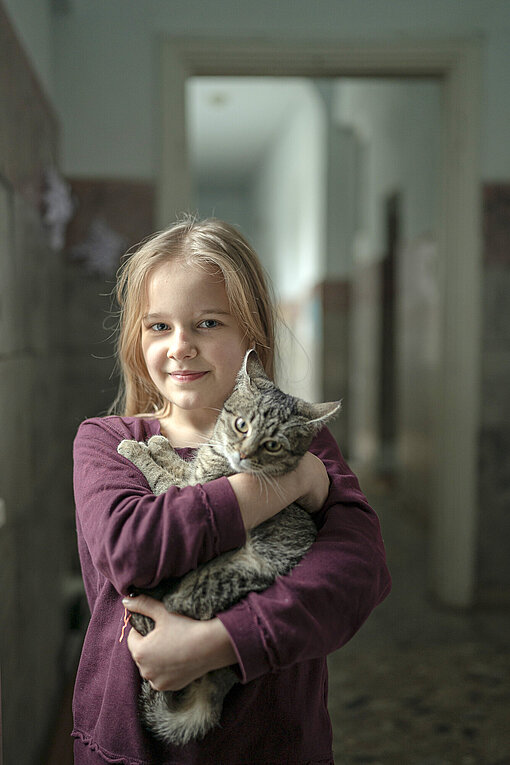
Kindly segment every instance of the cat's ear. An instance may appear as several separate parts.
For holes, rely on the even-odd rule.
[[[303,401],[300,401],[300,413],[308,418],[308,423],[313,426],[315,430],[320,430],[323,426],[340,412],[341,406],[341,401],[318,403],[311,403]]]
[[[253,348],[248,350],[245,355],[241,369],[241,373],[251,380],[258,378],[267,379],[267,375],[255,349]]]

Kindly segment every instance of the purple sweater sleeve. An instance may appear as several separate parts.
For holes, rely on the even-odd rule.
[[[150,588],[166,578],[182,575],[223,552],[241,545],[246,541],[244,527],[235,495],[227,479],[221,478],[205,484],[181,489],[173,487],[159,496],[153,495],[141,472],[116,451],[122,438],[144,440],[153,433],[143,431],[148,422],[131,418],[107,417],[87,420],[79,428],[74,445],[74,488],[82,558],[90,559],[91,566],[110,581],[119,593],[126,594],[131,585]],[[90,597],[101,583],[85,582]]]
[[[331,434],[325,427],[316,438],[310,450],[324,462],[331,482],[329,495],[324,507],[316,517],[320,528],[317,539],[307,554],[288,576],[279,577],[274,584],[262,593],[253,593],[231,609],[218,615],[230,635],[237,656],[243,682],[247,682],[266,673],[288,667],[295,663],[327,655],[346,643],[360,627],[373,609],[389,593],[391,585],[378,518],[368,504],[355,477],[346,464]]]

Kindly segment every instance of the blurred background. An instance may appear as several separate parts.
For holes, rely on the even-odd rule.
[[[510,745],[507,722],[510,699],[510,459],[510,2],[506,0],[361,0],[199,1],[186,0],[0,0],[0,586],[3,593],[0,640],[3,765],[70,764],[70,692],[87,617],[76,553],[71,457],[73,436],[82,419],[106,412],[116,393],[111,292],[122,253],[187,210],[236,224],[255,247],[273,281],[283,319],[279,380],[283,388],[311,400],[344,400],[334,433],[381,519],[395,589],[348,646],[331,657],[330,701],[337,763],[509,765]]]

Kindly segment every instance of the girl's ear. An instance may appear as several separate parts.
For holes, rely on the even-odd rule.
[[[309,420],[308,424],[312,425],[315,430],[320,430],[324,424],[335,417],[341,411],[341,401],[320,403],[311,403],[303,401],[300,401],[300,412]]]

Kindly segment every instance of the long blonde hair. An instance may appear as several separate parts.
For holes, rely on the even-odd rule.
[[[117,337],[117,363],[120,374],[119,393],[109,412],[129,416],[145,413],[162,416],[168,413],[168,405],[149,376],[143,356],[141,338],[142,318],[147,298],[147,281],[156,267],[172,258],[180,258],[190,265],[201,267],[213,266],[221,271],[231,311],[251,346],[255,347],[269,377],[274,377],[275,335],[275,308],[268,281],[257,255],[237,229],[222,221],[212,218],[198,221],[191,217],[179,221],[168,229],[154,235],[142,244],[132,255],[128,254],[119,271],[116,292],[119,309],[119,321]]]

